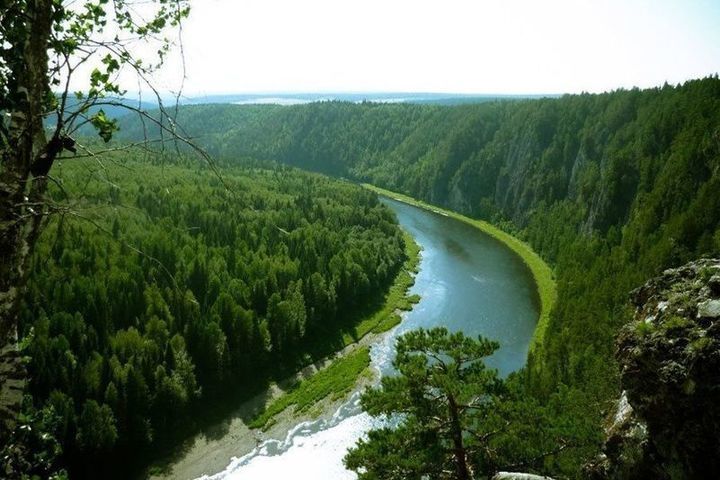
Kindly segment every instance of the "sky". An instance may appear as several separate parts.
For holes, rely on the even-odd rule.
[[[182,32],[185,70],[183,90],[187,96],[226,93],[330,92],[431,92],[496,94],[527,94],[597,92],[622,88],[659,86],[666,82],[674,84],[720,72],[720,0],[471,0],[301,0],[195,0]],[[184,70],[178,54],[170,59],[155,80],[161,88],[177,90]]]

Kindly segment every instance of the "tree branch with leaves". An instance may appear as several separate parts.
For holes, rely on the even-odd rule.
[[[103,141],[108,142],[117,128],[117,123],[104,112],[102,105],[116,105],[130,108],[161,126],[161,132],[171,138],[185,140],[164,107],[159,91],[152,86],[151,78],[166,58],[173,44],[167,35],[178,28],[189,12],[189,0],[99,0],[84,2],[69,0],[0,0],[0,432],[4,435],[15,427],[26,381],[24,362],[18,343],[18,309],[27,275],[26,265],[45,220],[51,209],[45,195],[52,166],[63,153],[75,154],[76,144],[73,134],[84,124],[92,125]],[[158,116],[151,116],[140,107],[133,107],[120,99],[126,92],[121,86],[121,76],[128,71],[136,76],[140,84],[152,91],[160,108]],[[72,92],[71,87],[79,81],[87,88]],[[144,59],[132,52],[149,52]]]

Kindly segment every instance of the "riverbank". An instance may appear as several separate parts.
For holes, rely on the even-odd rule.
[[[304,421],[330,418],[345,400],[350,392],[362,389],[374,380],[369,367],[369,346],[381,340],[384,334],[401,321],[400,312],[410,310],[420,297],[407,294],[414,283],[420,259],[420,248],[407,232],[403,232],[406,259],[379,308],[356,325],[353,332],[344,336],[345,347],[338,352],[310,365],[288,378],[241,404],[230,417],[196,435],[171,457],[162,460],[150,468],[146,476],[154,480],[186,480],[214,474],[226,468],[233,457],[238,458],[250,453],[264,441],[270,439],[283,441],[294,427]]]
[[[295,386],[285,394],[267,405],[263,411],[249,423],[249,427],[254,428],[268,429],[268,423],[275,422],[275,416],[291,406],[299,413],[310,409],[329,396],[334,400],[344,398],[353,388],[363,375],[369,375],[368,367],[370,362],[368,342],[361,341],[372,334],[378,335],[386,332],[401,322],[400,312],[409,310],[421,299],[415,295],[407,295],[414,282],[414,276],[418,268],[420,248],[407,232],[403,232],[406,260],[385,297],[382,307],[355,326],[353,334],[345,334],[343,339],[346,349],[329,367]]]
[[[368,184],[362,184],[363,187],[380,195],[443,215],[448,216],[473,226],[503,243],[520,257],[530,270],[536,283],[540,304],[540,313],[530,346],[530,354],[544,343],[545,332],[548,326],[550,313],[555,303],[557,296],[557,289],[552,270],[529,245],[486,221],[474,219],[450,210],[426,203],[405,195]]]

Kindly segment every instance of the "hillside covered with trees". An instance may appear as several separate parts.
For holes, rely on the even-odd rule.
[[[351,184],[282,167],[273,170],[245,169],[222,170],[220,177],[201,167],[162,163],[158,158],[130,161],[125,153],[121,163],[97,167],[71,160],[55,168],[64,189],[54,187],[51,193],[60,210],[46,230],[32,259],[30,279],[22,307],[21,330],[28,346],[30,389],[36,409],[52,423],[44,427],[57,438],[73,478],[123,477],[123,469],[157,448],[175,443],[179,433],[188,432],[200,417],[192,412],[259,392],[267,383],[343,346],[343,334],[352,335],[362,312],[382,299],[404,260],[404,241],[393,214],[372,193]]]
[[[559,295],[543,345],[533,351],[523,375],[525,388],[540,400],[565,387],[590,394],[596,407],[582,410],[599,425],[618,387],[618,372],[612,356],[616,331],[629,320],[628,293],[650,277],[668,268],[702,256],[720,253],[720,80],[716,76],[647,90],[621,90],[603,94],[567,95],[557,99],[509,101],[450,107],[410,105],[357,104],[330,102],[291,107],[214,105],[183,108],[178,121],[216,156],[227,161],[247,157],[276,161],[374,184],[493,222],[528,241],[555,269]],[[123,136],[133,139],[139,132],[134,125],[125,123]]]

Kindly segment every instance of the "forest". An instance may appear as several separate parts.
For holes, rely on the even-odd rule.
[[[544,403],[557,394],[587,396],[589,408],[576,408],[575,414],[600,427],[618,389],[618,372],[613,358],[615,334],[630,317],[629,292],[663,270],[703,256],[720,254],[720,78],[713,76],[676,85],[593,94],[566,95],[555,99],[512,100],[450,107],[402,104],[361,104],[327,102],[291,107],[212,105],[181,108],[179,118],[187,131],[222,161],[233,163],[248,158],[274,161],[373,184],[491,222],[527,241],[554,267],[559,296],[542,345],[535,349],[521,375],[524,390]],[[136,138],[140,132],[133,122],[121,122],[123,138]],[[577,471],[583,460],[578,458],[570,471]]]
[[[57,212],[44,234],[32,259],[30,278],[22,309],[21,326],[31,378],[29,390],[37,417],[50,419],[44,427],[56,437],[72,478],[125,478],[129,471],[197,426],[199,405],[206,411],[263,390],[269,382],[343,346],[343,335],[352,335],[360,314],[383,297],[405,259],[404,241],[393,214],[379,203],[375,194],[351,184],[281,166],[271,169],[234,167],[215,173],[196,163],[128,152],[99,164],[69,160],[54,167],[59,183],[50,190]]]

